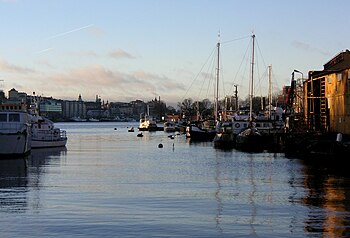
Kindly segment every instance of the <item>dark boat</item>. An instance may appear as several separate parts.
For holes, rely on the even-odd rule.
[[[253,33],[252,38],[252,60],[250,90],[250,102],[249,119],[249,123],[248,127],[239,133],[236,137],[236,148],[243,151],[252,152],[262,152],[264,149],[264,138],[259,131],[255,126],[255,124],[253,121],[253,117],[252,112],[253,114],[252,106],[253,102],[254,82],[253,78],[254,74],[254,48],[255,36]]]
[[[137,133],[137,137],[143,137],[143,135],[141,131],[138,135]]]
[[[191,139],[193,141],[213,141],[214,138],[216,134],[216,130],[215,127],[208,126],[204,126],[209,124],[205,123],[203,124],[201,123],[197,124],[193,123],[186,127],[186,137]]]
[[[233,148],[235,144],[235,136],[233,132],[233,122],[229,121],[227,122],[225,122],[221,123],[219,128],[214,138],[214,145],[216,148],[229,149]]]
[[[249,127],[237,135],[236,140],[236,145],[235,143],[236,148],[242,151],[251,152],[262,152],[264,149],[264,138],[260,133],[255,127]]]

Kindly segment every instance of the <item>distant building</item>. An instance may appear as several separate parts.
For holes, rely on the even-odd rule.
[[[41,100],[39,105],[40,113],[41,115],[55,120],[63,118],[62,117],[62,104],[60,100],[50,99],[42,100]]]
[[[19,101],[25,103],[27,98],[27,94],[23,92],[18,92],[16,89],[12,88],[8,93],[8,100],[13,101]]]
[[[62,114],[63,118],[71,119],[74,118],[86,118],[86,107],[83,100],[82,99],[80,94],[79,97],[77,101],[75,100],[71,101],[67,100],[63,100],[61,101],[62,109]]]
[[[96,94],[96,99],[97,100],[93,101],[84,102],[86,109],[86,117],[89,118],[99,119],[103,117],[104,117],[104,111],[102,108],[101,99]],[[81,96],[80,97],[81,99]]]
[[[350,134],[350,51],[347,50],[337,55],[324,65],[324,69],[319,71],[309,71],[308,78],[304,83],[303,87],[304,91],[304,116],[309,129],[324,132],[333,132],[337,133]]]
[[[3,90],[0,90],[0,103],[4,102],[6,99],[5,94]]]

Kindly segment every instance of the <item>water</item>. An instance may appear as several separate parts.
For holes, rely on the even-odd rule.
[[[253,237],[350,237],[350,181],[348,177],[334,173],[314,165],[308,165],[297,159],[285,158],[283,154],[264,153],[250,154],[239,152],[235,150],[225,151],[215,149],[212,143],[191,143],[181,134],[170,140],[165,132],[143,132],[144,137],[140,138],[136,136],[138,132],[127,132],[127,127],[138,126],[134,123],[57,123],[56,126],[66,130],[69,138],[66,148],[54,149],[34,149],[27,158],[12,160],[0,160],[0,223],[1,237]],[[158,148],[159,143],[163,143],[163,148]]]

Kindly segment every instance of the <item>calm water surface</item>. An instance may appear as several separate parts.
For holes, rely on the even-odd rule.
[[[264,153],[250,154],[239,152],[235,150],[226,151],[215,149],[212,143],[191,143],[181,134],[171,140],[165,132],[143,132],[144,137],[140,138],[136,136],[138,132],[127,132],[127,127],[137,127],[137,123],[57,123],[56,126],[66,130],[69,138],[66,148],[54,149],[34,149],[28,157],[14,160],[0,160],[0,237],[253,237],[350,237],[350,181],[348,177],[331,172],[321,167],[307,165],[297,159],[285,158],[283,154]],[[163,143],[163,148],[158,148],[159,143]]]

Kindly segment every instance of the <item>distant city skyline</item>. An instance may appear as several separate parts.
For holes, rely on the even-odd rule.
[[[154,0],[124,0],[48,1],[0,0],[0,85],[5,92],[12,88],[25,92],[35,92],[39,95],[76,101],[80,93],[85,101],[93,101],[98,94],[104,101],[130,101],[138,99],[148,101],[159,97],[170,105],[174,105],[186,98],[201,100],[205,98],[213,99],[213,82],[209,81],[215,74],[215,63],[209,60],[215,50],[219,31],[221,44],[220,85],[220,98],[232,93],[232,85],[238,85],[239,97],[244,99],[248,94],[248,81],[243,74],[249,66],[249,37],[253,32],[257,38],[256,92],[259,96],[267,94],[266,70],[268,65],[272,65],[274,89],[279,92],[285,84],[289,86],[292,72],[296,68],[306,78],[309,71],[322,69],[325,63],[340,52],[349,48],[349,33],[346,29],[350,2],[345,0],[289,1],[268,0],[264,1],[208,0],[172,0],[168,1]]]

